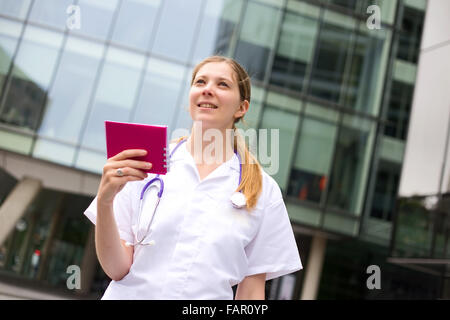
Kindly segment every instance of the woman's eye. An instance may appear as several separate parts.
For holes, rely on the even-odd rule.
[[[220,82],[219,85],[223,85],[228,87],[228,84],[224,82]]]
[[[203,83],[206,82],[202,79],[199,79],[195,82],[198,83]]]

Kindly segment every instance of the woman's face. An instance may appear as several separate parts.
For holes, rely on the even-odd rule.
[[[234,71],[230,65],[226,62],[211,62],[202,66],[198,71],[195,77],[189,93],[190,109],[191,118],[195,121],[202,121],[202,128],[231,129],[235,119],[243,116],[248,109],[248,101],[240,101],[240,94],[236,76]]]

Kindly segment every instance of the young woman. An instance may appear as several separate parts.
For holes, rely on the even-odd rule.
[[[190,115],[194,123],[190,136],[170,144],[170,171],[156,182],[154,174],[148,175],[141,170],[152,164],[129,159],[145,154],[145,150],[126,150],[109,159],[105,165],[97,196],[84,214],[96,225],[95,240],[98,259],[104,271],[112,280],[102,299],[233,299],[232,286],[238,284],[235,299],[264,299],[265,281],[300,270],[302,266],[292,229],[279,186],[260,166],[243,141],[235,133],[235,123],[242,119],[249,108],[251,88],[249,74],[235,61],[227,57],[213,56],[201,61],[193,70],[189,100]],[[214,139],[204,139],[209,130],[215,132]],[[143,189],[153,178],[153,183],[143,193]],[[141,202],[140,194],[146,194]]]

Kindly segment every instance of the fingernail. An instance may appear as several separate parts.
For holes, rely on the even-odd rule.
[[[153,167],[152,166],[152,164],[150,163],[146,163],[146,166],[149,168]]]

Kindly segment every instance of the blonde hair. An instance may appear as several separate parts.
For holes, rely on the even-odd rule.
[[[240,121],[243,117],[235,119],[232,127],[234,134],[234,150],[240,155],[242,164],[242,171],[241,182],[235,191],[242,191],[247,200],[246,208],[250,211],[255,208],[260,194],[262,190],[262,169],[257,159],[249,150],[245,141],[236,129],[235,124]],[[241,101],[247,100],[250,104],[251,86],[250,77],[243,67],[236,61],[230,58],[222,56],[212,56],[203,60],[196,65],[192,73],[191,84],[192,86],[197,73],[205,64],[213,62],[225,62],[229,64],[237,77],[237,81],[239,89]],[[178,142],[188,138],[186,137],[181,137],[175,141]]]

